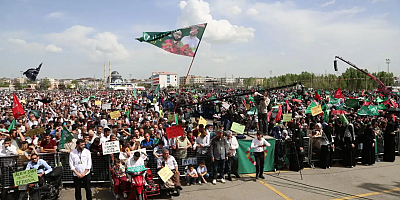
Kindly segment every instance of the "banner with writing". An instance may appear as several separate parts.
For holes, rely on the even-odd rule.
[[[288,114],[283,114],[283,122],[290,122],[292,119],[292,114],[290,113]]]
[[[119,153],[120,151],[119,141],[114,141],[110,142],[107,142],[101,145],[103,145],[103,154],[106,155],[115,153]]]
[[[112,119],[116,119],[120,117],[121,117],[121,113],[118,111],[114,111],[110,113],[110,118]]]
[[[311,112],[312,116],[313,116],[323,113],[321,105],[319,105],[311,108]]]
[[[233,122],[231,127],[231,131],[233,131],[239,134],[243,134],[245,129],[245,126],[235,122]]]
[[[148,169],[144,166],[146,165],[140,165],[142,166],[131,167],[127,168],[127,172],[131,172],[135,173],[145,171]]]
[[[177,125],[179,126],[175,126],[167,127],[166,130],[167,136],[169,139],[172,138],[178,137],[183,135],[184,133],[181,125]]]
[[[38,180],[37,169],[29,169],[31,170],[27,170],[16,172],[12,174],[13,176],[14,184],[15,186],[24,185],[31,183],[38,182]]]

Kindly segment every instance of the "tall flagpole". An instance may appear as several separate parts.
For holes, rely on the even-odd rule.
[[[180,90],[179,91],[179,96],[180,98],[180,94],[186,84],[187,79],[193,64],[195,57],[197,53],[197,51],[202,40],[199,40],[199,42],[196,48],[196,50],[192,58],[192,60],[188,69],[187,73],[185,77],[184,82]],[[177,100],[174,110],[174,114],[175,113],[177,108],[178,102]],[[206,22],[204,29],[204,33],[205,32],[207,24]],[[179,98],[178,99],[179,101]]]

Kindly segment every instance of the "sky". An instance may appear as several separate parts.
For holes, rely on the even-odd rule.
[[[334,73],[333,66],[334,56],[338,55],[354,63],[359,67],[370,71],[387,70],[386,58],[391,59],[390,72],[400,77],[400,25],[399,0],[297,0],[287,1],[265,0],[153,0],[142,1],[122,0],[117,1],[101,0],[70,1],[52,0],[0,0],[0,77],[21,77],[21,71],[35,67],[44,62],[38,78],[74,78],[91,77],[102,78],[104,73],[104,63],[111,62],[112,71],[116,70],[126,79],[131,77],[141,79],[150,77],[153,71],[163,71],[176,73],[180,76],[185,76],[191,62],[191,57],[172,54],[147,43],[142,43],[134,39],[142,36],[142,32],[173,30],[195,24],[208,23],[192,67],[190,74],[217,77],[266,77],[305,71],[317,74]],[[344,63],[339,63],[339,73],[344,72],[349,66]]]

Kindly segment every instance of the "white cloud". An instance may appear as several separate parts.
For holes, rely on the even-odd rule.
[[[386,0],[373,0],[372,2],[374,3],[388,1]]]
[[[129,53],[122,44],[119,43],[117,36],[109,32],[97,33],[94,28],[77,25],[63,31],[59,33],[55,33],[47,34],[45,38],[55,44],[62,45],[73,49],[82,53],[84,53],[94,60],[103,59],[123,60],[129,57]]]
[[[46,46],[45,49],[46,51],[54,53],[60,53],[62,52],[62,48],[59,47],[53,44],[50,44]]]
[[[237,6],[232,6],[228,8],[228,12],[233,15],[238,15],[242,13],[242,9]]]
[[[227,20],[215,20],[210,13],[209,3],[201,0],[189,0],[187,1],[181,1],[179,5],[182,12],[181,16],[178,19],[178,26],[185,26],[207,22],[207,30],[205,31],[204,38],[217,42],[233,43],[240,42],[247,42],[253,39],[254,35],[255,29],[241,26],[233,25]]]
[[[246,13],[248,15],[256,15],[260,12],[259,11],[253,8],[251,8],[247,10]]]
[[[321,7],[327,7],[325,6],[333,5],[336,1],[337,0],[332,0],[330,1],[329,1],[321,5]]]
[[[58,11],[57,12],[53,12],[46,15],[45,18],[48,19],[56,19],[61,18],[65,16],[65,13]]]
[[[384,58],[393,55],[399,55],[400,43],[392,43],[400,40],[400,30],[398,26],[394,26],[389,23],[382,20],[372,19],[358,16],[365,15],[366,9],[359,7],[354,7],[341,9],[330,11],[318,11],[310,9],[299,8],[292,2],[277,2],[273,3],[258,3],[247,6],[251,7],[255,7],[260,11],[259,15],[252,16],[259,24],[263,26],[263,33],[268,34],[268,40],[273,41],[278,48],[282,48],[282,51],[291,55],[291,59],[275,63],[276,67],[285,65],[290,66],[296,71],[301,69],[295,67],[304,62],[309,62],[302,67],[309,71],[313,71],[321,73],[321,65],[331,65],[330,61],[334,55],[340,55],[346,57],[347,53],[352,61],[366,68],[374,68],[381,63]],[[278,73],[288,73],[283,70]],[[296,51],[296,55],[290,53]],[[270,34],[271,32],[280,34]],[[349,52],[353,52],[350,56]]]
[[[11,44],[12,44],[10,47],[11,50],[19,52],[24,51],[26,51],[32,53],[38,53],[43,51],[44,49],[44,45],[37,43],[29,43],[24,40],[20,39],[11,38],[7,41]]]

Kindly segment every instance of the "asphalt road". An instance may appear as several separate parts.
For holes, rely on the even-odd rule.
[[[387,199],[400,199],[400,157],[396,157],[397,161],[393,163],[387,163],[383,162],[370,166],[357,165],[355,168],[344,168],[339,165],[335,166],[330,169],[306,169],[302,171],[303,177],[301,181],[300,173],[294,172],[282,171],[279,176],[275,173],[265,173],[266,179],[257,181],[249,175],[247,175],[239,179],[234,179],[232,182],[228,181],[224,184],[218,182],[217,185],[208,184],[184,186],[180,196],[178,197],[173,196],[172,199],[180,200],[189,199],[193,200],[216,199],[232,200],[243,199],[269,199],[273,200],[286,199],[312,200],[337,199],[374,199],[378,200]],[[109,200],[114,198],[111,191],[107,188],[98,187],[93,189],[93,199]],[[63,190],[61,200],[70,200],[74,199],[74,189]],[[153,199],[170,199],[166,196],[160,196]],[[84,190],[82,192],[84,196]]]

